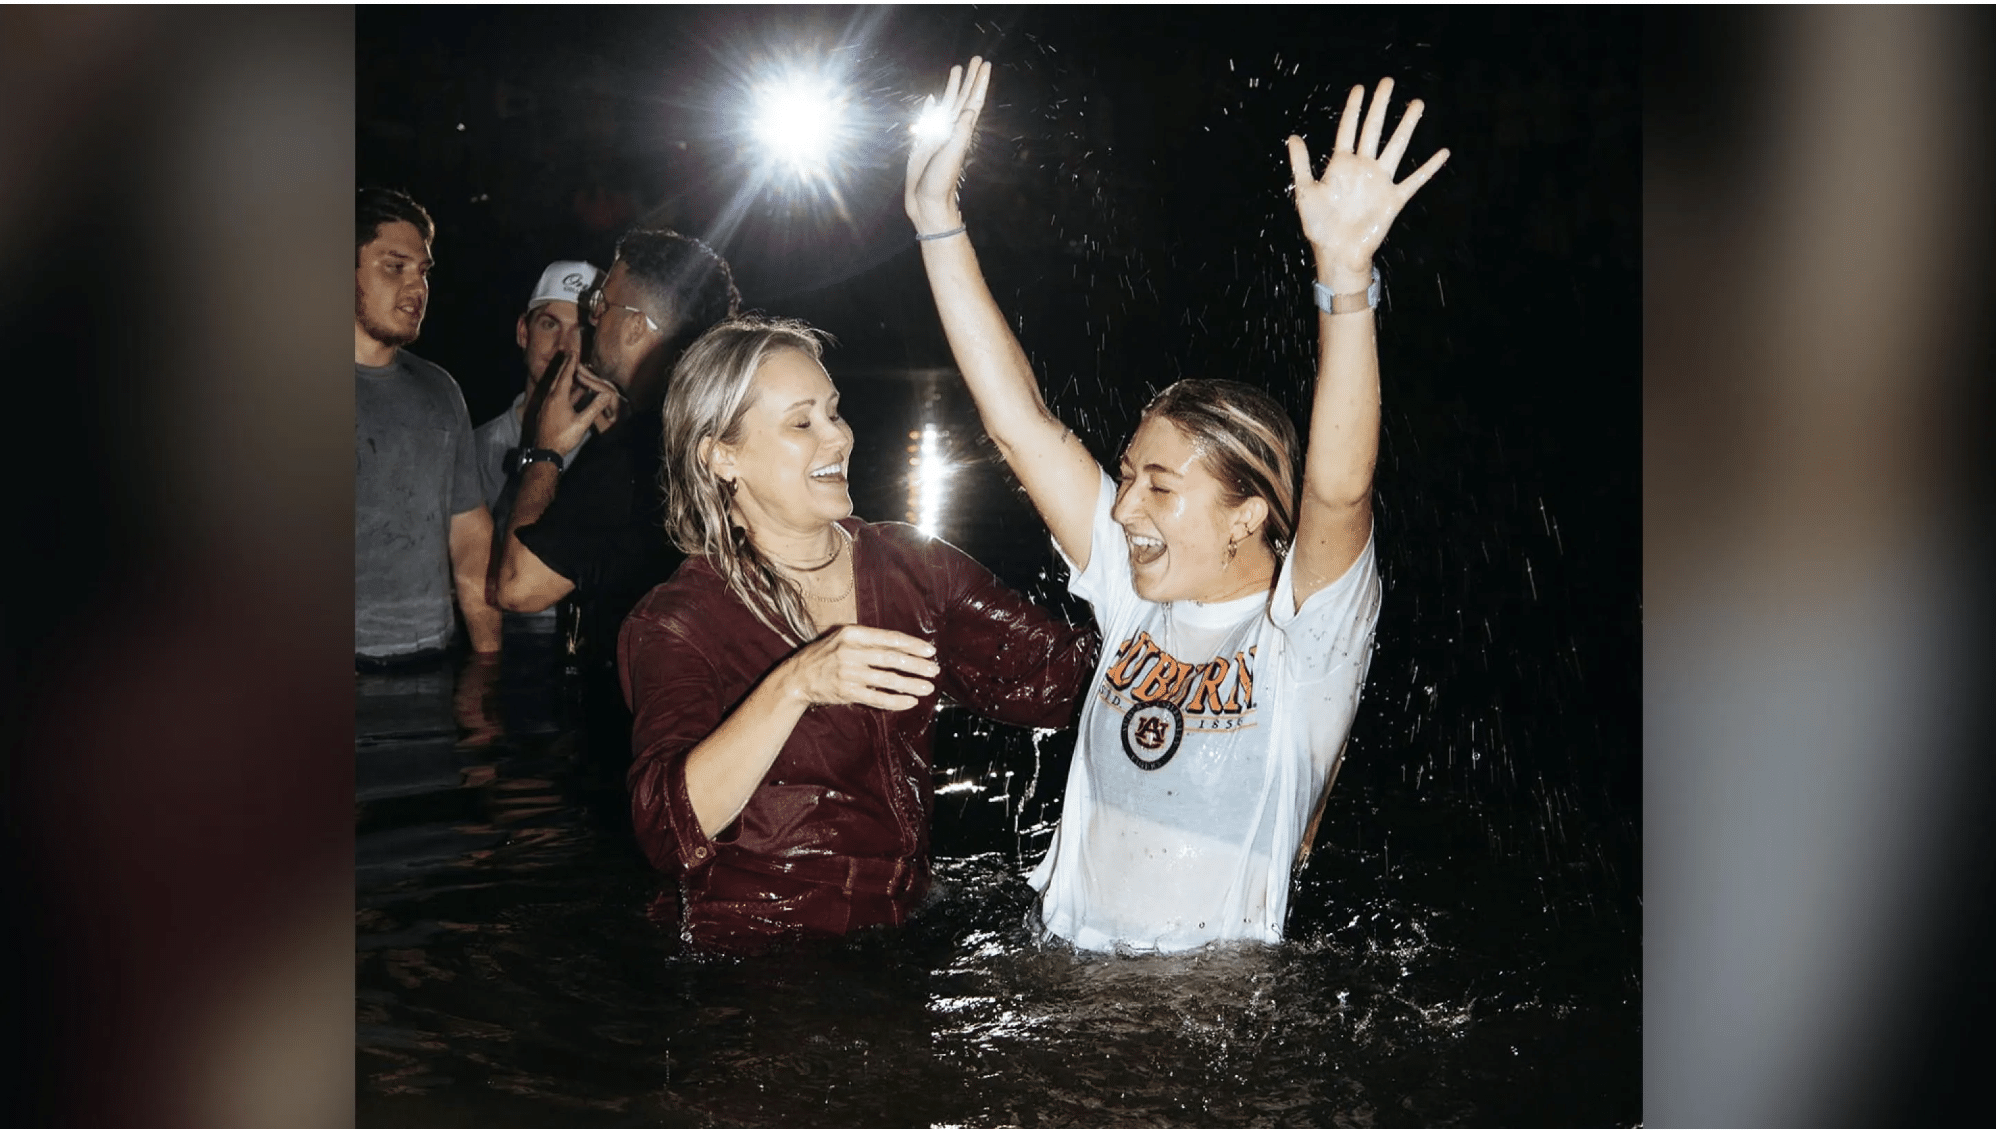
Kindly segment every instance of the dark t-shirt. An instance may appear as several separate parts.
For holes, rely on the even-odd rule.
[[[377,659],[444,647],[450,639],[455,621],[449,535],[451,517],[483,505],[471,424],[460,389],[445,370],[402,349],[388,367],[356,366],[355,579],[355,653]]]
[[[600,662],[611,659],[623,618],[651,588],[670,578],[683,559],[664,532],[664,500],[659,485],[661,426],[655,413],[631,413],[606,433],[589,442],[561,476],[554,499],[538,521],[514,533],[549,568],[573,582],[585,654]]]

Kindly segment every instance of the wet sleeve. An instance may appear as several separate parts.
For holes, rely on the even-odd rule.
[[[1074,722],[1077,704],[1091,679],[1099,650],[1099,638],[1093,628],[1077,628],[1053,616],[1007,586],[961,551],[939,540],[931,544],[933,566],[945,575],[940,591],[946,601],[937,636],[938,654],[944,670],[938,683],[944,693],[990,719],[1022,726],[1065,728]]]
[[[627,619],[619,636],[619,670],[626,700],[633,713],[632,746],[634,757],[628,776],[635,834],[648,859],[658,870],[679,878],[705,868],[714,860],[714,843],[702,833],[687,793],[685,766],[690,751],[721,724],[723,713],[714,669],[690,639],[669,625],[645,616]]]
[[[1054,549],[1069,570],[1069,592],[1090,604],[1099,625],[1113,629],[1137,614],[1142,600],[1135,594],[1123,530],[1111,517],[1115,505],[1117,485],[1107,474],[1098,468],[1099,481],[1096,507],[1092,523],[1090,560],[1086,570],[1077,570],[1057,541],[1053,541]]]
[[[1285,637],[1284,663],[1293,681],[1306,685],[1337,677],[1356,686],[1364,681],[1381,604],[1381,586],[1372,538],[1362,552],[1341,577],[1311,595],[1299,610],[1295,605],[1293,577],[1294,555],[1287,556],[1279,572],[1271,606],[1271,619]]]

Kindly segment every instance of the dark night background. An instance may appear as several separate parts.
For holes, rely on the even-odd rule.
[[[1615,11],[1168,8],[360,10],[357,16],[357,181],[407,189],[438,221],[431,306],[416,350],[456,375],[476,423],[501,411],[523,381],[512,323],[545,262],[582,256],[607,267],[617,234],[634,223],[663,224],[710,240],[733,263],[748,308],[809,319],[841,340],[827,361],[859,436],[853,489],[862,516],[895,519],[907,402],[941,398],[964,420],[954,380],[906,383],[951,364],[900,200],[905,128],[915,102],[974,52],[997,64],[962,202],[984,269],[1061,415],[1108,461],[1151,394],[1181,376],[1231,377],[1265,385],[1303,421],[1315,349],[1310,263],[1287,192],[1286,134],[1303,132],[1320,160],[1350,85],[1396,79],[1394,118],[1410,97],[1427,104],[1403,173],[1446,144],[1453,158],[1400,217],[1379,259],[1388,291],[1380,322],[1384,417],[1376,509],[1387,602],[1351,752],[1290,922],[1292,936],[1331,936],[1354,907],[1446,907],[1491,946],[1483,979],[1529,971],[1514,998],[1586,1004],[1510,1076],[1512,1100],[1472,1091],[1477,1121],[1632,1123],[1640,1117],[1639,115],[1637,18]],[[870,116],[869,132],[847,151],[836,201],[750,186],[756,149],[746,138],[747,91],[777,60],[835,58]],[[1015,584],[1062,603],[1041,529],[972,425],[952,436],[952,456],[973,463],[943,532]],[[987,848],[946,805],[938,813],[938,853]],[[1053,817],[1065,764],[1022,806]]]
[[[1627,823],[1638,810],[1639,141],[1636,19],[1623,12],[1159,8],[362,10],[358,15],[357,179],[408,189],[439,222],[432,303],[417,350],[454,372],[477,422],[503,409],[523,380],[512,325],[541,265],[577,255],[607,266],[617,234],[641,218],[714,239],[736,268],[747,307],[808,319],[838,335],[833,375],[950,365],[900,200],[900,112],[973,52],[998,64],[963,203],[986,272],[1062,415],[1109,459],[1150,393],[1181,376],[1226,376],[1264,383],[1301,418],[1315,351],[1307,256],[1287,195],[1282,137],[1299,130],[1321,154],[1348,85],[1393,75],[1397,98],[1427,102],[1406,169],[1445,144],[1453,159],[1399,219],[1380,257],[1388,294],[1380,325],[1385,420],[1377,491],[1382,547],[1410,562],[1389,602],[1368,702],[1375,727],[1395,635],[1444,618],[1481,648],[1436,664],[1493,670],[1574,667],[1585,701],[1509,705],[1507,727],[1585,728],[1587,751],[1561,741],[1557,783],[1590,794],[1589,813]],[[740,75],[800,49],[840,56],[881,114],[880,141],[859,153],[844,182],[845,216],[769,191],[718,239],[714,226],[747,179]]]
[[[1430,587],[1390,605],[1381,643],[1391,642],[1395,609],[1435,612],[1559,594],[1501,627],[1475,627],[1482,666],[1568,664],[1584,670],[1587,703],[1539,705],[1593,720],[1602,746],[1579,769],[1619,821],[1636,813],[1638,750],[1639,113],[1636,18],[1616,11],[1166,8],[360,10],[357,19],[357,180],[408,189],[439,222],[432,303],[416,351],[453,371],[478,422],[503,409],[523,381],[512,323],[544,263],[580,255],[607,266],[617,234],[642,218],[714,240],[736,269],[747,307],[807,319],[839,336],[833,375],[950,365],[900,200],[902,115],[957,62],[981,52],[997,64],[963,206],[987,274],[1062,415],[1109,459],[1151,392],[1182,376],[1226,376],[1264,383],[1301,418],[1315,351],[1308,256],[1287,198],[1283,136],[1302,131],[1320,156],[1349,85],[1394,76],[1397,98],[1427,102],[1406,169],[1445,144],[1453,159],[1399,219],[1380,258],[1388,295],[1380,324],[1385,419],[1377,499],[1383,545],[1437,558]],[[877,113],[878,140],[856,153],[843,184],[845,215],[771,191],[754,196],[740,222],[715,230],[748,178],[743,79],[798,53],[841,58]]]

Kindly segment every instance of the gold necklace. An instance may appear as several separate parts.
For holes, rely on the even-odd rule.
[[[850,538],[838,524],[833,524],[833,529],[836,534],[833,553],[825,561],[813,566],[799,566],[783,560],[765,551],[765,556],[772,562],[794,573],[810,573],[825,569],[837,561],[847,542]],[[836,536],[845,536],[842,540]]]
[[[856,564],[848,572],[848,582],[846,588],[836,595],[826,597],[805,591],[808,600],[827,605],[841,601],[854,592],[856,588]],[[832,557],[825,562],[805,570],[798,570],[799,573],[815,572],[829,567],[841,557],[851,557],[843,554],[852,542],[852,536],[842,528],[835,525],[835,529],[843,536]]]
[[[848,582],[846,588],[840,593],[833,597],[825,598],[813,597],[821,604],[828,605],[842,601],[854,592],[856,588],[856,565],[848,570]],[[849,566],[852,560],[848,555]]]

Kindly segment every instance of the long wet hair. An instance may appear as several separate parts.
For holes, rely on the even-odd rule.
[[[1171,422],[1199,447],[1204,464],[1222,486],[1224,506],[1234,507],[1254,496],[1268,504],[1268,517],[1261,527],[1261,536],[1279,564],[1294,541],[1301,472],[1299,436],[1289,415],[1267,393],[1251,385],[1227,380],[1190,379],[1179,381],[1158,394],[1145,408],[1141,420],[1159,417]]]
[[[794,646],[818,636],[799,587],[774,569],[733,514],[733,490],[701,459],[701,441],[708,438],[730,445],[740,443],[744,418],[752,402],[753,378],[763,362],[774,350],[793,349],[818,362],[831,337],[801,321],[747,316],[720,322],[691,345],[676,364],[662,410],[663,427],[661,485],[666,501],[666,531],[678,548],[689,556],[704,556],[732,591],[762,623]]]

